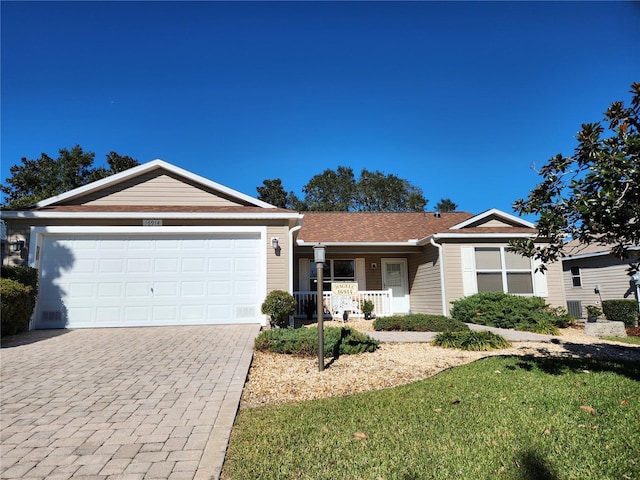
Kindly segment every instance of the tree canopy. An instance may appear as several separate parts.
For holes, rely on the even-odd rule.
[[[294,193],[292,192],[287,193],[283,187],[281,179],[277,178],[278,179],[265,179],[263,182],[263,186],[256,187],[258,195],[258,199],[278,207],[283,208],[299,210],[305,210],[305,208],[300,208],[300,201]]]
[[[440,201],[436,206],[436,210],[441,213],[452,212],[456,211],[458,205],[448,198],[444,198],[440,200]]]
[[[392,174],[386,175],[379,171],[362,170],[358,180],[351,167],[340,166],[335,170],[327,169],[322,173],[313,176],[303,188],[304,197],[301,201],[292,191],[287,194],[280,179],[264,180],[262,187],[257,187],[259,199],[277,206],[303,211],[334,211],[397,212],[423,211],[427,203],[420,188],[413,185],[408,181]]]
[[[28,159],[23,157],[20,164],[15,165],[10,168],[11,175],[0,188],[5,197],[4,208],[19,208],[32,205],[42,200],[62,193],[138,165],[136,160],[127,156],[122,156],[112,151],[106,157],[108,168],[92,166],[96,155],[92,152],[86,152],[77,144],[71,149],[60,149],[58,158],[54,159],[44,153],[37,159]]]
[[[516,200],[513,208],[520,214],[535,214],[539,216],[537,223],[538,237],[548,239],[548,246],[535,245],[532,241],[514,242],[513,246],[521,253],[548,262],[554,261],[561,257],[564,243],[567,238],[577,239],[581,244],[613,244],[611,252],[621,259],[629,258],[629,247],[640,245],[640,117],[640,83],[636,82],[631,85],[632,99],[628,107],[621,101],[614,101],[604,114],[605,127],[599,122],[583,124],[577,137],[578,143],[573,156],[567,157],[559,154],[550,159],[539,171],[544,180],[529,193],[528,198]],[[636,263],[630,271],[639,269]]]

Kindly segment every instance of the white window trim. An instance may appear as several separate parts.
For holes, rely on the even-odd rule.
[[[481,245],[474,246],[466,245],[461,247],[461,252],[463,295],[468,296],[478,293],[476,266],[475,263],[475,248],[499,248],[495,246]],[[534,292],[532,295],[545,298],[549,296],[547,281],[547,275],[540,269],[541,261],[533,259],[531,263],[532,265],[531,272],[533,276],[533,288]],[[516,295],[531,296],[532,294],[518,294]],[[506,284],[503,282],[503,289]]]
[[[533,272],[533,267],[530,260],[530,267],[521,269],[507,268],[506,263],[506,251],[509,247],[500,246],[498,247],[474,247],[474,254],[479,249],[492,250],[499,249],[501,265],[501,269],[480,269],[476,267],[475,272],[477,283],[477,273],[501,273],[503,292],[516,295],[527,296],[535,296],[535,282]],[[530,293],[513,293],[508,291],[508,273],[527,273],[531,276],[532,292]]]
[[[582,272],[580,267],[576,266],[574,267],[570,267],[570,272],[572,287],[574,289],[579,289],[583,288],[582,276]],[[574,278],[578,278],[580,283],[578,286],[574,284]],[[574,268],[578,271],[577,275],[573,273]]]

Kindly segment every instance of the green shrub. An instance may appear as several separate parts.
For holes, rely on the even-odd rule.
[[[493,333],[489,331],[476,331],[471,330],[464,332],[461,331],[453,332],[452,331],[439,333],[432,342],[432,345],[447,348],[453,348],[474,351],[485,351],[506,348],[511,346],[510,342],[502,336]]]
[[[4,278],[0,278],[0,335],[2,337],[19,333],[27,329],[33,311],[32,288],[12,279]]]
[[[267,296],[261,306],[261,313],[270,315],[270,323],[272,327],[279,327],[283,328],[288,326],[288,317],[295,314],[297,304],[295,298],[290,293],[280,290],[272,290]]]
[[[635,300],[625,299],[620,299],[618,300],[603,300],[602,305],[604,314],[607,320],[612,321],[620,321],[624,322],[625,326],[630,327],[635,326],[638,319],[638,304]]]
[[[407,315],[398,315],[386,317],[379,317],[374,320],[373,325],[374,329],[378,331],[420,331],[431,332],[454,331],[461,331],[468,330],[468,326],[457,320],[445,316],[421,314],[409,314]]]
[[[317,327],[295,329],[276,329],[263,331],[255,340],[255,350],[309,357],[318,356],[318,332]],[[368,336],[349,327],[325,327],[324,332],[324,357],[336,357],[340,355],[373,352],[378,348],[379,342]]]
[[[541,334],[550,335],[558,335],[559,333],[558,327],[546,318],[541,318],[531,322],[518,324],[516,328],[517,330],[524,331]]]
[[[37,297],[38,289],[38,271],[37,269],[25,266],[1,266],[1,277],[10,279],[16,281],[32,288],[33,295]]]
[[[558,307],[554,308],[547,305],[541,297],[529,297],[506,294],[501,292],[485,292],[469,296],[452,302],[451,314],[453,318],[463,322],[502,328],[515,329],[536,332],[557,334],[557,327],[566,327],[572,323],[573,319],[564,308]]]

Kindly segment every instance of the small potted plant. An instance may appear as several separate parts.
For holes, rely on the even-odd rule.
[[[361,302],[361,310],[364,314],[364,318],[367,320],[371,319],[371,315],[374,309],[374,304],[372,300],[366,299]]]
[[[596,322],[598,317],[602,316],[602,310],[598,307],[593,305],[589,305],[586,307],[588,315],[587,321],[590,322]]]

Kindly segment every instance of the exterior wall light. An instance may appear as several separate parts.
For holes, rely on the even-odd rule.
[[[25,241],[23,240],[18,240],[16,241],[11,243],[11,251],[16,252],[21,252],[24,247],[25,243]]]
[[[279,245],[279,240],[277,237],[273,237],[271,240],[271,245],[274,250],[278,250],[280,248]]]
[[[325,246],[320,243],[317,244],[317,245],[313,247],[314,251],[314,262],[317,263],[325,263]]]

